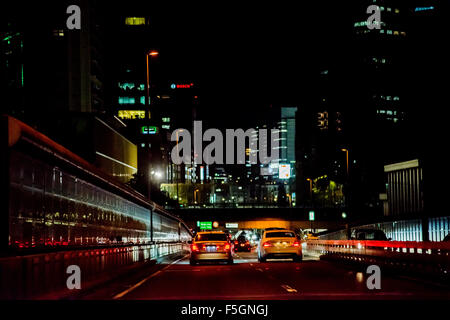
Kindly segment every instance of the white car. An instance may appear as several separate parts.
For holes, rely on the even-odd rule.
[[[291,258],[295,261],[302,261],[302,248],[300,238],[299,240],[294,231],[285,229],[286,230],[269,230],[264,232],[262,237],[259,242],[257,251],[258,253],[258,259],[260,262],[264,262],[268,259],[277,258]]]

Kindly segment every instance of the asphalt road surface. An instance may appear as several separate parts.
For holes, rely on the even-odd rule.
[[[340,264],[320,260],[316,257],[305,255],[303,261],[298,263],[287,260],[274,261],[270,260],[264,263],[258,263],[255,252],[236,253],[234,265],[221,264],[213,264],[190,266],[188,255],[174,262],[162,263],[142,270],[85,295],[82,299],[122,299],[141,300],[146,299],[157,300],[186,299],[193,300],[262,299],[266,300],[303,299],[384,299],[450,299],[450,288],[445,286],[416,279],[381,274],[381,289],[368,290],[366,283],[367,276],[363,270],[356,271]]]

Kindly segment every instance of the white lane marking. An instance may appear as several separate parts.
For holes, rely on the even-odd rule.
[[[158,275],[163,271],[168,268],[172,265],[186,258],[189,255],[186,255],[181,258],[171,263],[165,267],[150,275],[139,282],[128,289],[114,296],[113,299],[114,300],[121,298],[138,287],[144,283],[148,280]]]
[[[293,288],[288,285],[281,285],[282,289],[283,287],[287,292],[292,293],[296,293],[297,291],[297,290]]]

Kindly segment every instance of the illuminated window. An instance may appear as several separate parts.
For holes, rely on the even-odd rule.
[[[161,128],[164,129],[170,130],[170,125],[162,125]]]
[[[392,34],[392,30],[387,30],[387,34]]]
[[[395,13],[397,13],[397,14],[401,11],[399,9],[395,9]]]
[[[145,119],[145,110],[119,110],[118,113],[118,117],[122,119]]]
[[[118,99],[118,103],[121,104],[135,104],[135,98],[133,97],[119,97]]]
[[[56,37],[64,37],[64,30],[62,29],[56,29],[58,30],[53,30],[53,35]]]
[[[119,88],[123,89],[124,90],[128,89],[132,89],[136,86],[135,85],[134,83],[121,83],[119,82],[118,84]]]
[[[393,115],[393,111],[391,110],[387,110],[386,114],[389,115]]]
[[[142,126],[141,129],[141,133],[144,134],[154,134],[158,133],[158,128],[154,126]]]
[[[145,96],[141,96],[140,99],[140,103],[145,105]]]
[[[144,84],[140,84],[138,88],[138,90],[143,91],[145,89],[145,85]]]
[[[354,23],[354,27],[358,27],[367,26],[367,21],[362,21],[360,22],[356,22]]]
[[[126,17],[125,22],[126,25],[144,25],[146,24],[146,20],[145,17]]]
[[[394,96],[393,100],[396,101],[400,100],[399,99],[399,97],[398,96]]]
[[[162,122],[166,122],[164,123],[170,122],[170,117],[163,117],[162,120]]]

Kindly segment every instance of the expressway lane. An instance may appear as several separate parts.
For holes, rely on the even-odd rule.
[[[236,254],[234,265],[220,264],[214,264],[190,266],[187,257],[181,259],[175,263],[162,265],[153,272],[140,275],[134,275],[133,281],[114,285],[110,288],[104,288],[95,294],[84,298],[92,299],[159,300],[177,300],[190,299],[194,300],[261,299],[269,300],[300,299],[428,299],[450,299],[450,288],[439,287],[419,282],[382,275],[381,290],[369,290],[366,286],[366,277],[364,273],[351,270],[341,265],[319,260],[314,257],[305,257],[303,262],[295,263],[289,261],[269,261],[261,264],[257,261],[255,252]]]

